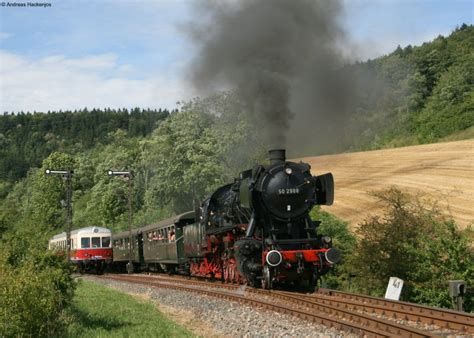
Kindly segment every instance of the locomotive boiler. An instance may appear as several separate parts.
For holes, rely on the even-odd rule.
[[[187,226],[184,233],[185,253],[189,259],[191,274],[211,276],[232,282],[246,282],[253,286],[260,285],[264,288],[272,288],[277,284],[294,284],[313,289],[318,278],[326,273],[330,267],[339,262],[340,254],[338,250],[331,247],[331,238],[316,233],[319,223],[311,220],[309,213],[314,205],[332,205],[334,193],[333,177],[331,173],[312,177],[309,164],[286,161],[285,150],[278,149],[269,151],[270,165],[258,165],[252,169],[242,172],[233,184],[226,185],[216,190],[211,197],[203,202],[199,211],[199,222]],[[186,243],[192,236],[203,239],[199,246],[200,250],[185,250],[191,246]]]

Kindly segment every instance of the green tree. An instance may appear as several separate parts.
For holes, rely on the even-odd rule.
[[[42,226],[48,229],[59,229],[63,227],[65,223],[65,209],[63,205],[66,199],[66,182],[59,176],[50,176],[45,174],[45,169],[66,170],[74,170],[75,165],[75,161],[73,157],[64,153],[54,152],[47,158],[43,162],[41,169],[36,171],[33,183],[33,190],[31,198],[31,214],[34,221],[38,226]]]
[[[468,55],[463,62],[451,67],[448,72],[442,74],[433,92],[433,95],[428,99],[426,107],[420,114],[417,121],[416,120],[421,141],[432,141],[448,135],[456,131],[466,129],[474,124],[474,55]]]
[[[176,212],[192,209],[194,200],[202,198],[205,194],[211,192],[213,188],[223,183],[224,174],[217,157],[219,140],[215,139],[211,129],[215,119],[212,115],[193,112],[174,113],[169,119],[162,123],[152,136],[149,142],[145,156],[149,159],[154,170],[149,178],[149,189],[147,193],[147,202],[152,205],[157,204],[165,205],[169,203]]]

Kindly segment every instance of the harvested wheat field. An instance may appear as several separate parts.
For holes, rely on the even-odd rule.
[[[474,140],[461,141],[432,144],[391,149],[302,158],[302,160],[311,164],[313,176],[332,171],[335,181],[335,200],[333,205],[324,209],[350,222],[353,227],[366,217],[380,212],[380,208],[377,204],[376,199],[369,194],[370,191],[376,191],[393,186],[397,186],[406,191],[427,196],[440,202],[441,208],[451,214],[461,227],[465,227],[474,221]]]

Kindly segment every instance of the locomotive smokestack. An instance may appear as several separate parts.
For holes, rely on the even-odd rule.
[[[270,163],[273,164],[281,163],[286,161],[285,149],[274,149],[269,151],[269,155]]]

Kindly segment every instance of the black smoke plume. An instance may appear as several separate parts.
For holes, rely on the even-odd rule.
[[[313,153],[332,151],[340,147],[342,142],[345,116],[352,93],[351,82],[345,75],[342,67],[345,61],[341,54],[341,48],[347,40],[339,22],[342,12],[341,1],[293,0],[242,0],[238,1],[214,1],[200,2],[195,10],[197,19],[191,26],[191,34],[200,51],[192,66],[192,83],[200,91],[224,90],[234,90],[250,115],[253,122],[260,126],[266,142],[270,147],[287,147],[291,156],[302,155],[307,152]]]

